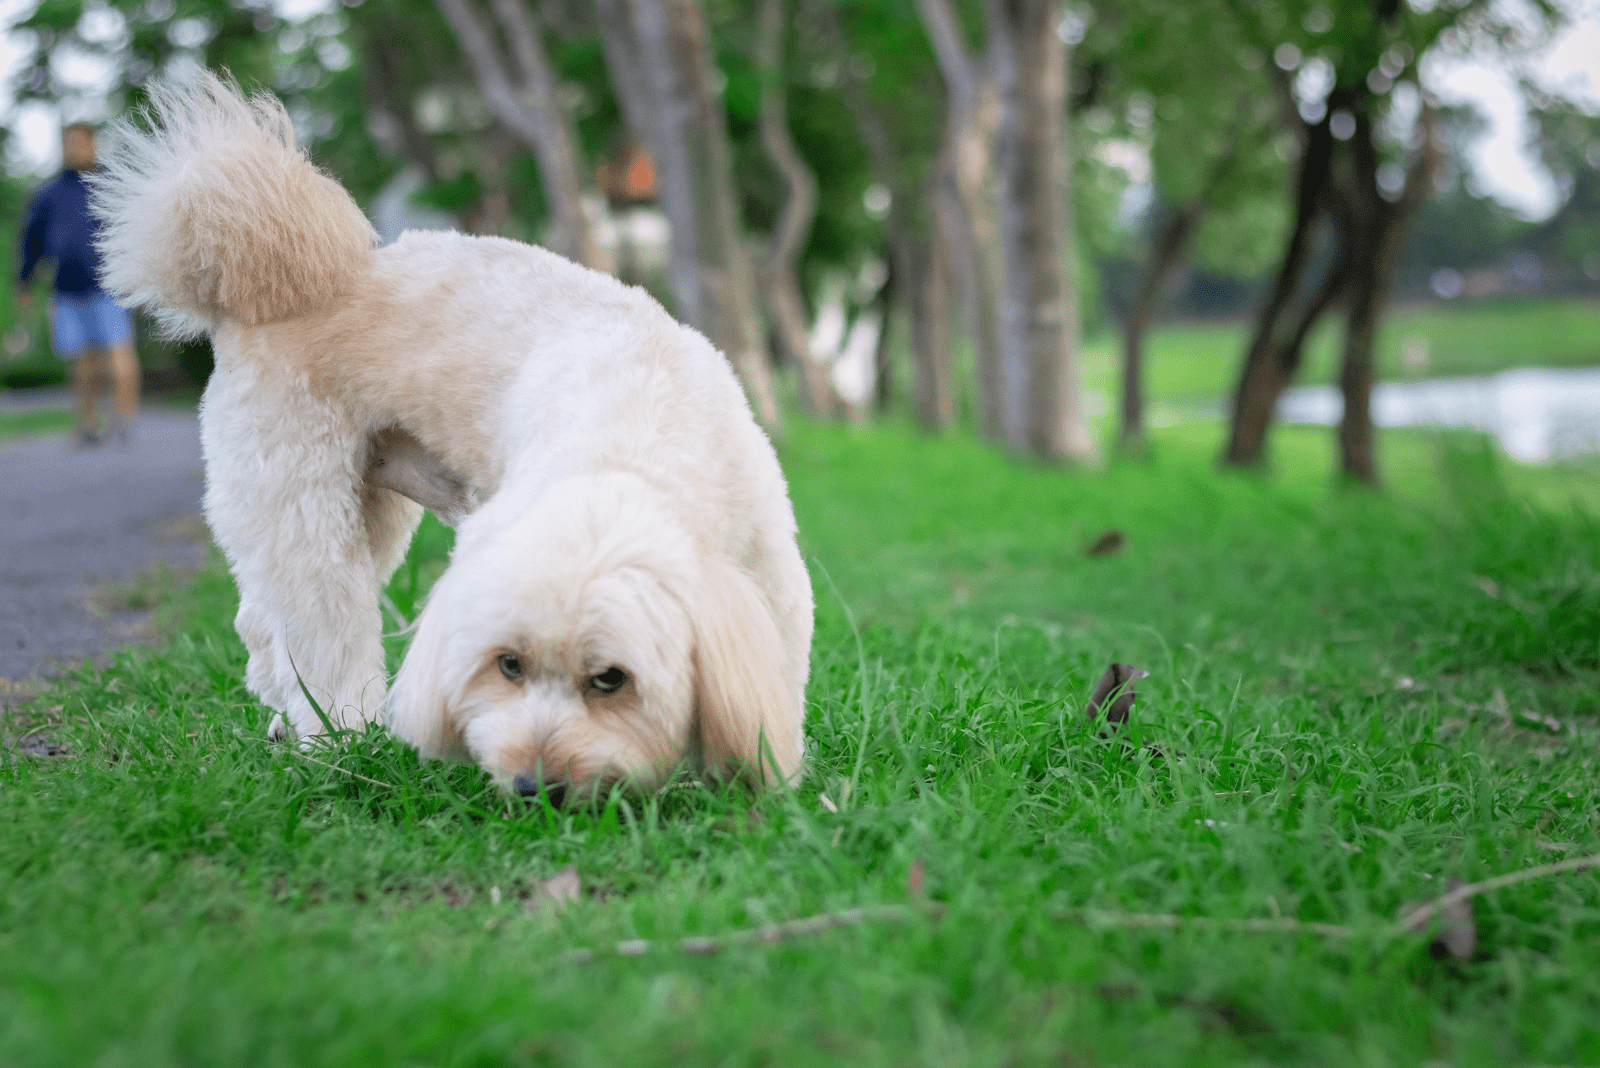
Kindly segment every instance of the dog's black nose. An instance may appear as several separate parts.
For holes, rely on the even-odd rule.
[[[513,785],[518,794],[524,797],[537,797],[541,791],[541,784],[538,779],[530,776],[519,775],[514,778]],[[551,805],[559,807],[564,799],[565,785],[561,783],[551,783],[547,782],[542,784],[542,790],[548,798]]]

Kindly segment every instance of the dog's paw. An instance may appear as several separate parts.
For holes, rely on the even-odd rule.
[[[290,730],[285,716],[281,713],[275,713],[270,722],[267,731],[267,736],[270,741],[277,742],[285,741],[290,736]]]

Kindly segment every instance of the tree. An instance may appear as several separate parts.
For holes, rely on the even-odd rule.
[[[1197,238],[1205,235],[1215,247],[1219,233],[1234,233],[1267,199],[1277,197],[1284,169],[1273,148],[1278,117],[1271,83],[1262,72],[1242,69],[1237,58],[1242,44],[1236,27],[1205,3],[1175,5],[1157,0],[1131,0],[1102,7],[1083,46],[1097,78],[1098,95],[1127,114],[1127,138],[1148,152],[1152,201],[1147,220],[1150,236],[1135,286],[1122,314],[1122,374],[1118,447],[1134,454],[1144,449],[1143,337],[1162,307],[1179,269],[1191,258]],[[1239,242],[1232,242],[1229,259],[1237,260]],[[1201,248],[1202,257],[1218,250]]]
[[[796,271],[797,259],[815,216],[818,198],[816,180],[790,135],[787,118],[786,89],[782,75],[786,13],[784,0],[761,0],[757,63],[762,79],[759,125],[762,144],[786,185],[787,193],[760,270],[765,299],[786,362],[797,372],[802,399],[814,416],[825,418],[834,415],[838,402],[825,365],[813,358],[803,297]]]
[[[1002,436],[999,339],[996,312],[997,271],[986,189],[992,169],[991,145],[998,116],[991,65],[969,56],[962,27],[948,0],[919,0],[918,9],[947,87],[946,119],[935,181],[937,216],[974,354],[979,432],[995,440]]]
[[[705,19],[699,0],[597,0],[609,68],[630,127],[657,159],[661,202],[671,225],[671,274],[679,314],[725,352],[749,393],[758,419],[775,434],[781,421],[773,392],[768,356],[755,306],[752,266],[742,245],[724,110],[719,93],[713,89],[714,73]]]
[[[939,76],[926,42],[900,33],[909,12],[901,2],[858,3],[841,10],[823,0],[811,5],[819,32],[843,62],[839,84],[877,183],[889,193],[887,231],[891,268],[891,289],[909,311],[914,377],[914,407],[922,427],[936,433],[954,424],[955,394],[950,355],[949,295],[951,278],[932,175],[935,139],[929,136],[938,112],[913,111],[904,105],[911,86],[936,86]],[[879,404],[886,406],[893,378],[885,361],[878,369]],[[894,122],[886,116],[884,101],[896,101]],[[888,328],[886,324],[881,351],[887,353]]]
[[[1094,461],[1097,452],[1082,407],[1076,356],[1078,314],[1065,238],[1071,233],[1070,192],[1063,161],[1067,58],[1057,24],[1058,8],[1048,0],[984,0],[1001,104],[999,139],[1001,288],[999,306],[1003,430],[1009,443],[1044,457]]]
[[[107,103],[112,111],[142,102],[141,84],[177,58],[186,56],[210,68],[225,68],[245,84],[270,82],[278,66],[277,35],[284,25],[270,0],[192,0],[179,15],[175,8],[133,0],[113,0],[92,4],[82,0],[54,0],[41,4],[12,28],[32,33],[31,47],[12,75],[18,98],[63,104],[64,110],[91,114]],[[94,88],[63,79],[63,67],[51,62],[58,50],[93,58],[105,72]],[[110,100],[97,99],[103,88]]]
[[[588,267],[609,268],[583,209],[575,138],[569,118],[560,103],[557,83],[539,30],[525,0],[490,0],[494,21],[509,46],[521,84],[513,81],[507,63],[475,0],[437,0],[440,9],[451,24],[486,104],[504,129],[536,153],[546,195],[557,221],[555,250]]]
[[[1370,406],[1375,333],[1392,289],[1407,230],[1423,200],[1431,193],[1440,157],[1433,106],[1419,87],[1418,62],[1445,35],[1477,34],[1497,48],[1524,36],[1511,15],[1488,0],[1423,8],[1389,0],[1361,0],[1257,6],[1234,0],[1228,8],[1263,64],[1268,56],[1284,119],[1299,147],[1291,229],[1268,295],[1259,312],[1235,393],[1234,419],[1223,462],[1240,465],[1260,464],[1274,405],[1299,366],[1305,339],[1319,318],[1336,303],[1345,317],[1340,377],[1344,406],[1338,433],[1342,471],[1350,478],[1371,483],[1379,480]],[[1548,21],[1553,10],[1535,6],[1534,12]]]
[[[1528,235],[1529,244],[1547,256],[1593,281],[1600,281],[1600,115],[1589,115],[1573,104],[1528,87],[1524,89],[1534,105],[1530,112],[1535,128],[1534,145],[1562,195],[1557,211]]]

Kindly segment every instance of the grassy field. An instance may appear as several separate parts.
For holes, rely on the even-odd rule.
[[[784,453],[818,597],[808,778],[792,795],[757,798],[682,783],[658,797],[614,796],[595,811],[561,812],[507,803],[473,769],[421,764],[380,731],[308,754],[266,743],[266,713],[243,692],[230,582],[214,567],[168,608],[178,630],[166,648],[84,671],[26,706],[7,732],[31,725],[70,756],[7,755],[0,771],[0,1065],[446,1065],[1600,1064],[1600,877],[1593,870],[1530,880],[1475,899],[1477,948],[1468,959],[1434,959],[1425,936],[1396,934],[1395,915],[1446,886],[1599,851],[1600,522],[1557,501],[1594,484],[1592,467],[1506,473],[1473,439],[1387,434],[1390,495],[1332,489],[1326,431],[1281,431],[1275,477],[1218,475],[1211,466],[1219,428],[1201,423],[1161,432],[1154,462],[1088,474],[1020,466],[963,439],[931,444],[903,430],[793,427]],[[735,945],[712,957],[667,948],[629,958],[603,952],[620,940],[712,935],[843,909],[898,905],[907,913],[778,945]],[[1113,659],[1148,669],[1128,731],[1105,739],[1084,719],[1085,696]],[[1223,920],[1286,918],[1341,926],[1346,935],[1129,926],[1144,913]],[[449,532],[430,524],[390,591],[404,613],[441,567]],[[544,880],[572,863],[585,890],[564,909],[538,903]],[[1109,528],[1127,537],[1121,554],[1089,558],[1083,546]]]
[[[1600,302],[1578,298],[1559,299],[1511,299],[1397,309],[1384,320],[1378,343],[1378,378],[1389,381],[1434,377],[1492,374],[1513,367],[1600,366]],[[1147,346],[1149,396],[1159,400],[1192,400],[1224,397],[1233,389],[1250,327],[1246,321],[1165,323],[1151,333]],[[1313,335],[1299,381],[1304,385],[1337,382],[1339,331],[1330,320]],[[1120,337],[1106,332],[1085,345],[1085,380],[1090,387],[1113,393],[1119,380]],[[1408,364],[1403,353],[1409,343],[1414,361]]]
[[[70,411],[48,410],[33,410],[16,412],[0,412],[0,439],[65,432],[71,429],[75,422],[75,414]]]

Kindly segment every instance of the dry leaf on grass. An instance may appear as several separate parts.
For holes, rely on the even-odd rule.
[[[1121,551],[1126,545],[1126,535],[1120,529],[1112,529],[1104,532],[1085,547],[1085,556],[1094,557],[1112,555]]]
[[[1089,699],[1086,710],[1087,718],[1092,721],[1098,718],[1103,708],[1105,721],[1108,726],[1117,726],[1127,721],[1132,707],[1136,700],[1135,681],[1149,676],[1148,672],[1128,664],[1112,663],[1097,684]]]
[[[1476,933],[1473,910],[1470,899],[1464,897],[1456,900],[1447,900],[1436,910],[1428,911],[1416,902],[1408,902],[1401,908],[1402,926],[1404,930],[1418,932],[1426,930],[1438,919],[1433,938],[1429,944],[1429,952],[1436,960],[1449,956],[1462,959],[1470,958],[1476,947]],[[1467,885],[1460,878],[1451,876],[1447,884],[1445,898]]]
[[[526,910],[534,912],[543,911],[558,912],[580,896],[583,887],[575,865],[570,864],[549,878],[538,882],[525,905]]]
[[[923,890],[924,874],[923,860],[918,856],[913,862],[908,873],[907,883],[909,892],[913,897],[920,896]]]
[[[5,741],[6,747],[11,748],[20,755],[39,757],[69,757],[73,754],[66,745],[57,742],[42,733],[29,733]]]

